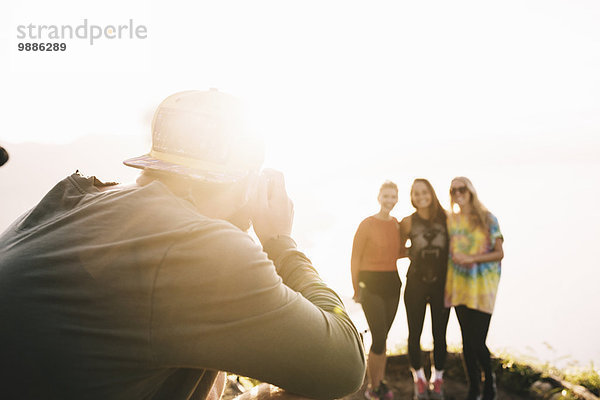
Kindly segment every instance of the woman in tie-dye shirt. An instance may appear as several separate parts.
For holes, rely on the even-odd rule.
[[[481,367],[485,375],[483,400],[496,399],[495,377],[492,371],[490,353],[485,343],[494,306],[501,270],[500,262],[503,257],[503,239],[496,217],[489,212],[479,200],[474,187],[470,180],[464,177],[458,177],[452,180],[450,191],[451,197],[451,210],[456,204],[461,210],[457,213],[453,212],[448,216],[447,225],[450,243],[449,248],[450,253],[445,291],[445,307],[454,306],[460,324],[463,341],[463,354],[469,380],[469,393],[467,399],[480,399]]]

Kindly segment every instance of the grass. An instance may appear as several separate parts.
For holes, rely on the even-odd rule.
[[[537,374],[542,379],[552,380],[556,378],[565,381],[574,385],[579,385],[585,388],[596,396],[600,396],[600,369],[595,369],[593,363],[586,367],[574,366],[563,369],[558,368],[549,363],[540,363],[531,358],[517,357],[505,352],[498,356],[503,371],[507,370],[517,374],[522,374],[526,382]],[[577,398],[576,394],[572,393],[569,389],[560,390],[564,399]]]
[[[586,388],[596,396],[600,397],[600,369],[594,369],[594,365],[590,364],[587,368],[577,368],[573,370],[566,371],[564,374],[564,379],[575,384],[581,385]]]

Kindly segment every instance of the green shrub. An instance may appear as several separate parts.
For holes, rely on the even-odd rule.
[[[565,375],[565,380],[582,386],[586,388],[591,392],[597,396],[600,396],[600,375],[598,370],[595,370],[592,363],[589,368],[582,368],[572,371],[567,372]]]
[[[494,358],[492,361],[494,370],[496,371],[497,379],[498,384],[504,388],[519,394],[527,394],[531,386],[535,381],[539,380],[542,375],[541,373],[530,366],[516,361],[512,359],[500,358]]]

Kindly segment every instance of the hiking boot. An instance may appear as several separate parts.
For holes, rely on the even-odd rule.
[[[495,374],[492,373],[490,377],[485,379],[484,385],[483,396],[483,400],[496,400],[497,398],[497,394],[496,379]]]
[[[429,398],[427,388],[427,384],[425,380],[421,378],[418,379],[418,380],[414,382],[414,395],[413,399],[416,400],[428,400]]]
[[[382,381],[376,391],[379,396],[379,399],[384,400],[393,400],[394,396],[392,390],[388,388],[388,386]]]
[[[430,382],[429,385],[429,399],[432,400],[442,400],[444,399],[443,392],[443,379],[437,379],[435,380]]]

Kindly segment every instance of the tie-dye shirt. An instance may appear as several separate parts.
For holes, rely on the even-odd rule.
[[[452,260],[452,253],[462,253],[468,255],[473,255],[491,252],[495,248],[496,239],[503,239],[496,216],[489,214],[490,225],[488,229],[473,225],[465,215],[459,214],[451,214],[447,221],[448,233],[450,241],[450,253],[445,291],[445,303],[446,307],[461,305],[491,314],[494,308],[497,290],[501,272],[501,265],[500,261],[477,263],[466,265],[457,265]]]

